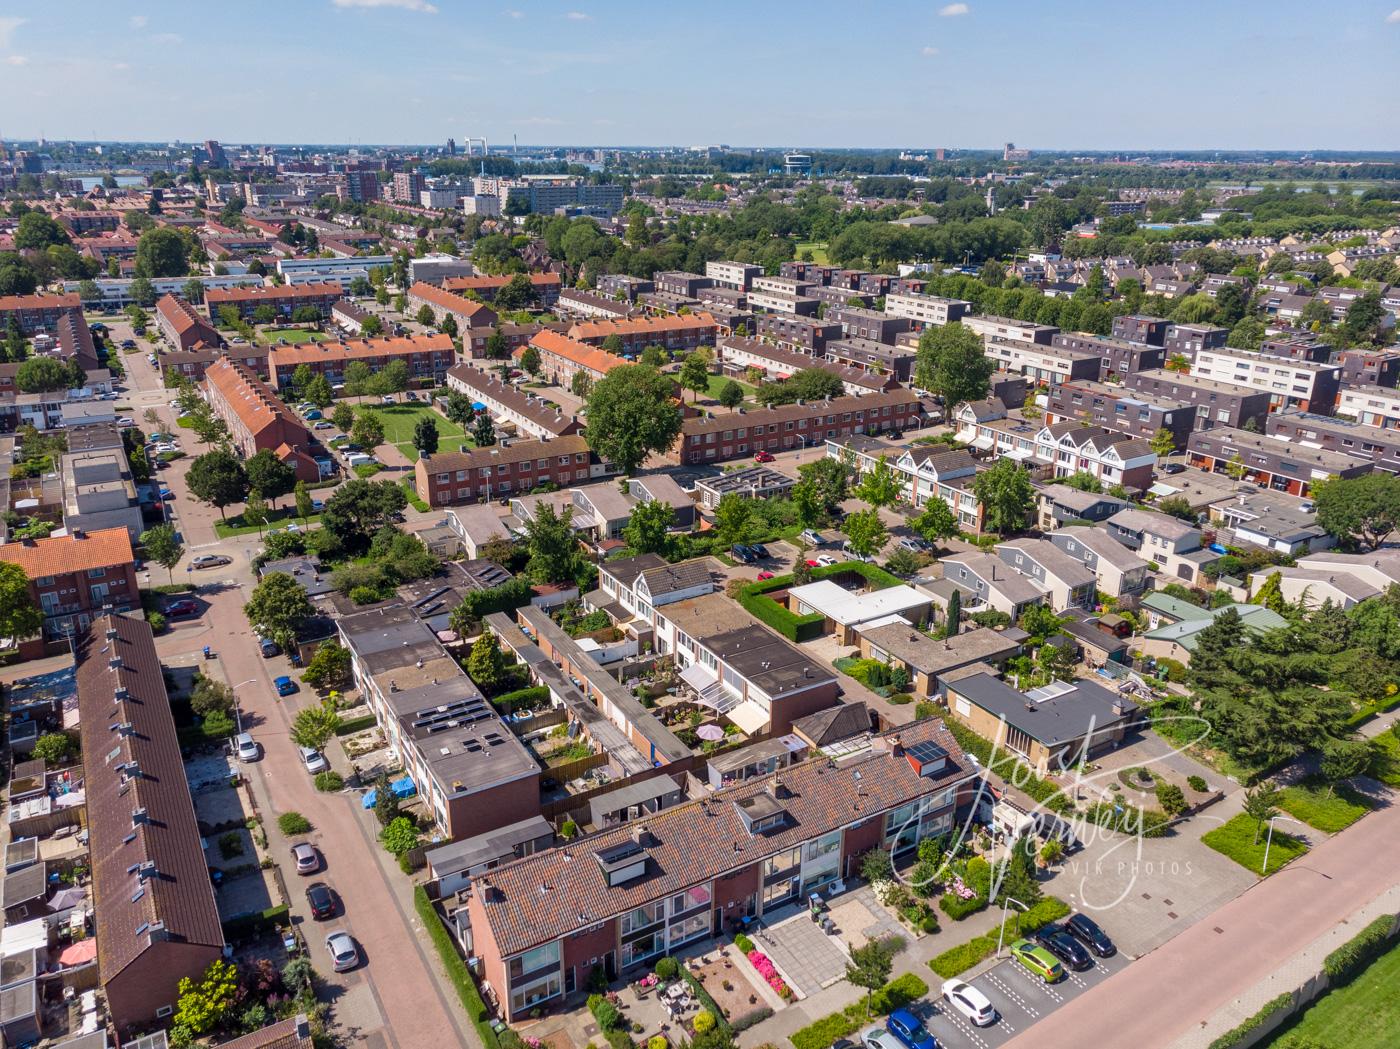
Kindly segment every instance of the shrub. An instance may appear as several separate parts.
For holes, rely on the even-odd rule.
[[[1047,896],[1028,910],[1017,915],[1015,926],[1019,934],[1026,935],[1037,931],[1045,926],[1068,916],[1072,909],[1068,904],[1056,897]]]
[[[290,836],[308,833],[313,829],[309,820],[303,815],[295,811],[289,811],[278,815],[278,827],[284,835]]]
[[[692,1026],[696,1034],[703,1034],[714,1029],[716,1023],[714,1015],[707,1010],[702,1010],[694,1017]]]
[[[414,888],[414,905],[420,919],[435,947],[449,979],[457,991],[459,998],[477,1033],[486,1049],[499,1049],[500,1042],[490,1024],[490,1014],[451,936],[440,920],[422,885]]]
[[[343,787],[344,783],[342,775],[332,769],[315,775],[314,784],[317,790],[323,792],[339,792]]]
[[[913,702],[913,696],[907,693],[896,693],[887,698],[892,705],[906,705]]]
[[[960,921],[972,914],[979,912],[987,907],[988,901],[985,896],[978,896],[968,899],[964,899],[951,892],[943,895],[939,901],[939,908],[954,921]]]
[[[945,951],[934,957],[929,963],[931,969],[941,977],[947,979],[957,976],[969,969],[993,953],[997,944],[996,938],[988,935],[983,935]]]
[[[291,925],[290,909],[286,904],[265,909],[260,912],[238,916],[222,923],[222,927],[227,940],[231,942],[253,934],[259,934],[276,927],[286,927]]]
[[[795,1049],[828,1049],[836,1041],[852,1033],[858,1028],[859,1024],[844,1013],[834,1013],[798,1030],[789,1037]]]
[[[737,1034],[773,1016],[773,1010],[766,1006],[760,1006],[731,1022],[730,1026],[732,1031]]]
[[[666,1038],[661,1035],[655,1035],[647,1041],[647,1049],[668,1049],[669,1044]]]
[[[228,860],[244,854],[244,848],[241,837],[237,831],[231,831],[219,836],[218,843],[220,853],[223,859]]]
[[[679,971],[679,964],[675,958],[670,956],[667,956],[660,959],[656,964],[654,970],[656,976],[661,980],[670,981],[676,977]]]
[[[878,1015],[886,1015],[927,995],[930,991],[927,983],[914,973],[906,973],[891,981],[871,996],[871,1008]]]
[[[751,938],[742,933],[735,935],[733,943],[740,951],[746,955],[751,951],[755,949],[755,945]]]
[[[1339,987],[1353,980],[1387,949],[1392,939],[1393,916],[1385,915],[1368,924],[1362,931],[1326,957],[1322,968],[1329,978],[1329,985],[1333,988]]]
[[[1161,808],[1168,816],[1175,817],[1185,812],[1187,808],[1184,792],[1176,784],[1168,783],[1160,783],[1156,789],[1156,798]]]
[[[1230,1031],[1222,1035],[1210,1043],[1209,1049],[1231,1049],[1246,1044],[1253,1044],[1257,1039],[1247,1037],[1264,1024],[1269,1018],[1282,1009],[1290,1008],[1293,1004],[1292,994],[1285,993],[1267,1002],[1258,1012]]]
[[[1208,783],[1204,778],[1198,775],[1190,775],[1187,780],[1189,786],[1193,791],[1200,792],[1205,792],[1208,788]]]
[[[156,611],[149,611],[145,613],[147,621],[150,626],[153,633],[158,634],[162,633],[165,629],[167,625],[166,617],[161,613]]]
[[[934,703],[926,700],[917,702],[915,706],[915,716],[916,720],[922,720],[936,715],[938,711],[938,706]]]
[[[606,1032],[618,1030],[623,1027],[624,1021],[620,1011],[601,994],[591,994],[587,1001],[588,1007],[598,1024],[600,1029]]]

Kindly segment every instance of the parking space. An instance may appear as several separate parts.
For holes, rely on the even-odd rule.
[[[992,1049],[1003,1044],[1061,1006],[1105,981],[1128,965],[1130,960],[1120,953],[1109,959],[1095,958],[1093,967],[1081,973],[1066,972],[1066,978],[1054,985],[1049,985],[1009,958],[968,982],[985,994],[998,1012],[998,1021],[988,1027],[976,1028],[938,999],[936,986],[922,1019],[941,1045],[956,1046],[970,1045],[980,1049]]]

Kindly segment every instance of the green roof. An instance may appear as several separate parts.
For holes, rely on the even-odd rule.
[[[1263,606],[1244,604],[1234,604],[1211,610],[1201,609],[1191,606],[1198,615],[1189,620],[1161,626],[1144,634],[1144,639],[1172,641],[1180,645],[1189,652],[1194,651],[1198,634],[1214,622],[1216,617],[1228,609],[1233,609],[1238,613],[1245,629],[1252,633],[1259,633],[1288,626],[1284,618]]]
[[[1209,610],[1160,591],[1153,591],[1141,598],[1141,606],[1180,621],[1193,621],[1207,623],[1214,617]]]

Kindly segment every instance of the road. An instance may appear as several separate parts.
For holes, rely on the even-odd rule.
[[[304,921],[302,928],[324,984],[324,999],[334,1003],[333,1022],[344,1044],[397,1049],[476,1044],[463,1012],[451,998],[412,908],[407,879],[389,865],[357,808],[357,796],[319,794],[302,766],[289,729],[297,710],[317,700],[308,689],[285,699],[276,698],[271,678],[288,670],[285,659],[262,660],[242,609],[255,580],[248,566],[257,546],[257,536],[220,541],[213,528],[219,512],[192,500],[184,481],[189,459],[177,461],[159,474],[175,491],[174,509],[189,557],[199,553],[223,553],[235,559],[232,567],[188,574],[181,565],[174,571],[196,583],[207,609],[197,620],[178,623],[157,642],[162,657],[197,655],[206,644],[216,652],[225,680],[236,685],[244,725],[264,747],[263,760],[244,767],[254,785],[274,856],[285,856],[290,842],[276,829],[276,814],[294,810],[306,815],[316,830],[309,836],[322,853],[325,868],[316,876],[332,884],[343,902],[344,917],[327,923],[311,923],[302,893],[303,885],[289,864],[283,866],[294,914]],[[129,392],[120,403],[130,403],[140,426],[145,409],[152,406],[191,457],[202,450],[188,431],[176,430],[167,392],[146,360],[143,353],[125,355]],[[332,974],[323,936],[332,927],[345,928],[360,942],[366,961],[350,973]],[[158,568],[145,585],[164,583],[164,572]],[[330,754],[334,765],[345,770],[344,755]]]
[[[1142,1049],[1166,1046],[1277,970],[1285,962],[1382,893],[1400,883],[1400,807],[1390,803],[1314,848],[1311,852],[1207,916],[1103,984],[1062,1007],[1007,1044],[1007,1049],[1079,1049],[1084,1046],[1131,1046]]]

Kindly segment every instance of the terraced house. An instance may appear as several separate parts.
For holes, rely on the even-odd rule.
[[[140,606],[131,537],[126,527],[111,527],[89,533],[76,528],[67,535],[0,543],[0,559],[21,566],[29,581],[29,599],[45,613],[42,638],[21,642],[21,655],[31,658],[43,655],[43,643],[81,635],[105,608],[120,612]]]
[[[521,441],[503,447],[499,445],[456,452],[442,452],[420,457],[415,466],[415,486],[418,496],[431,506],[437,507],[505,497],[549,483],[565,488],[606,476],[612,469],[593,456],[582,436],[573,435],[546,441]]]
[[[81,313],[82,305],[80,296],[74,293],[57,295],[41,294],[10,296],[0,296],[0,332],[7,331],[11,318],[18,322],[22,334],[26,336],[55,332],[59,321],[65,314],[74,311]]]
[[[612,336],[617,334],[622,340],[624,353],[637,355],[648,345],[659,345],[670,351],[690,350],[702,345],[713,345],[718,333],[716,322],[710,314],[703,312],[661,317],[638,317],[619,320],[606,320],[582,322],[570,329],[569,338],[593,346],[600,346]]]
[[[205,292],[205,307],[211,318],[219,318],[221,307],[228,306],[235,308],[242,320],[251,320],[259,307],[268,306],[274,310],[278,321],[288,321],[298,309],[308,307],[316,309],[322,319],[329,318],[333,306],[344,297],[344,291],[339,283],[305,283],[295,285],[210,288]]]
[[[468,904],[470,947],[507,1020],[517,1020],[541,1004],[584,993],[595,968],[611,979],[692,942],[736,929],[742,917],[759,917],[856,873],[859,856],[877,846],[905,855],[922,840],[950,830],[958,801],[969,797],[978,774],[940,720],[927,720],[875,739],[872,749],[839,761],[820,757],[788,768],[771,779],[753,778],[698,801],[662,810],[639,823],[609,830],[508,864],[474,879]]]
[[[322,375],[333,385],[343,383],[346,369],[352,362],[358,361],[366,365],[372,374],[380,372],[393,360],[402,361],[408,369],[409,381],[420,385],[435,385],[444,382],[448,369],[457,361],[452,337],[444,333],[303,343],[299,345],[275,346],[269,350],[269,364],[273,387],[284,390],[299,367],[304,365],[317,375]]]
[[[222,358],[206,368],[204,383],[205,396],[215,414],[227,424],[234,445],[245,459],[263,450],[270,450],[282,461],[293,467],[299,480],[313,482],[321,479],[321,469],[309,453],[313,440],[305,425],[262,380],[241,364]]]

